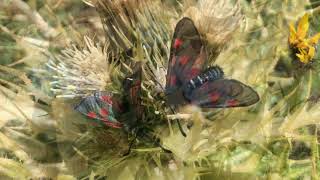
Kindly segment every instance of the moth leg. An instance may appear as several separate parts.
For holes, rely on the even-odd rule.
[[[149,137],[151,136],[145,133],[142,133],[145,135],[143,136],[147,138],[152,141],[153,141],[153,144],[160,147],[165,153],[173,153],[171,151],[163,147],[160,142],[160,139],[156,137]]]
[[[133,139],[133,141],[132,139],[129,145],[128,151],[124,154],[122,155],[124,156],[128,156],[130,154],[131,150],[132,147],[134,143],[137,138],[138,134],[137,136],[138,133],[136,133]]]
[[[181,133],[184,137],[186,137],[186,133],[185,133],[179,120],[178,118],[176,121],[178,125],[178,127]],[[169,107],[172,113],[175,113],[174,109],[170,106]]]
[[[193,127],[193,122],[191,120],[189,123],[188,121],[187,128],[190,129],[191,129],[192,125]]]
[[[171,153],[173,152],[165,148],[161,145],[160,140],[158,137],[155,143],[155,144],[161,148],[165,153]]]
[[[160,142],[160,139],[156,137],[152,136],[151,136],[147,133],[144,131],[147,129],[142,130],[141,128],[139,132],[140,133],[142,134],[138,134],[147,140],[150,140],[148,141],[153,142],[153,144],[160,147],[164,152],[168,153],[172,153],[171,151],[163,147]]]
[[[184,131],[180,122],[180,120],[176,120],[177,123],[180,131],[183,136],[186,137],[186,133]]]

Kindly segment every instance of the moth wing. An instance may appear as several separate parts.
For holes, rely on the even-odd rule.
[[[204,68],[206,63],[207,57],[203,43],[202,43],[200,35],[192,20],[185,17],[178,22],[176,26],[171,44],[170,55],[168,65],[168,69],[166,77],[166,93],[168,94],[173,92],[194,77],[200,74],[200,73]]]
[[[130,76],[126,78],[125,79],[123,84],[125,93],[127,93],[126,97],[129,102],[130,105],[135,113],[135,116],[139,119],[141,118],[142,114],[142,110],[143,110],[142,106],[141,97],[142,90],[141,86],[142,76],[142,67],[141,63],[138,63],[135,68],[134,71],[133,75]]]
[[[232,79],[217,79],[219,80],[210,81],[205,83],[200,87],[194,90],[187,98],[191,103],[199,106],[203,108],[219,108],[238,107],[249,106],[259,101],[259,96],[256,91],[255,91],[250,87],[236,80]]]
[[[75,108],[75,110],[81,113],[87,117],[93,119],[99,120],[105,124],[106,125],[115,128],[121,128],[121,123],[120,123],[114,118],[114,114],[112,108],[112,104],[113,104],[112,100],[112,96],[110,94],[106,94],[101,92],[97,92],[93,95],[89,96],[83,99]]]

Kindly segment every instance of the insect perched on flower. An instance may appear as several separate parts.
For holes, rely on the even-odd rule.
[[[294,24],[295,23],[291,23],[289,26],[290,35],[289,36],[289,45],[293,50],[296,56],[298,57],[299,61],[305,64],[309,63],[314,57],[315,55],[315,46],[320,38],[320,33],[318,33],[313,36],[309,38],[307,35],[307,33],[309,29],[309,14],[306,13],[299,21],[298,23],[297,30],[295,29]]]
[[[168,65],[168,69],[166,77],[166,86],[165,91],[168,105],[179,106],[187,104],[192,104],[204,108],[222,108],[248,106],[253,104],[259,101],[259,96],[252,88],[234,79],[224,79],[224,73],[219,66],[213,66],[206,69],[208,61],[206,50],[199,33],[192,20],[185,17],[178,22],[176,26],[171,44],[170,56]],[[178,120],[177,122],[182,135],[186,136]]]
[[[136,66],[136,69],[133,75],[126,77],[123,82],[123,87],[125,95],[123,98],[119,97],[115,97],[110,93],[98,91],[91,95],[83,99],[75,108],[75,109],[89,118],[99,120],[107,126],[114,128],[126,128],[129,132],[133,128],[127,124],[123,124],[116,119],[117,116],[119,119],[119,114],[126,113],[130,111],[134,111],[135,117],[139,118],[142,112],[141,107],[140,97],[141,89],[141,74],[142,76],[141,64]],[[138,119],[132,118],[129,124],[133,124],[135,123],[131,121],[137,121]],[[128,104],[130,106],[125,106]]]
[[[210,67],[206,69],[207,57],[206,51],[199,34],[192,20],[188,18],[183,18],[177,23],[171,44],[171,48],[166,79],[166,86],[165,91],[167,99],[168,105],[183,105],[189,103],[205,108],[218,108],[248,106],[259,101],[259,96],[252,88],[236,80],[223,78],[224,74],[221,68],[217,66]],[[148,135],[148,131],[143,124],[141,126],[143,109],[141,101],[141,80],[142,72],[140,63],[132,76],[125,78],[123,85],[126,95],[124,100],[128,103],[118,101],[112,98],[110,94],[105,94],[98,92],[91,96],[86,97],[74,108],[89,118],[99,120],[107,126],[115,128],[123,128],[127,131],[133,133],[137,137],[152,139]],[[116,104],[129,104],[127,109],[118,110],[119,119],[114,118],[113,107],[115,102],[120,102]],[[126,120],[121,119],[121,115],[130,112],[130,118],[127,116]],[[161,146],[158,139],[155,143],[167,152],[169,151]]]
[[[141,63],[137,63],[132,75],[128,76],[124,79],[123,83],[124,97],[118,97],[114,96],[110,93],[97,91],[92,95],[85,97],[79,104],[75,106],[75,110],[79,112],[89,118],[93,120],[97,120],[101,123],[108,127],[123,129],[127,132],[131,133],[134,137],[141,139],[146,139],[147,141],[151,141],[155,144],[160,147],[166,152],[171,152],[161,146],[160,140],[151,136],[152,130],[147,128],[146,124],[143,124],[144,120],[143,115],[143,107],[141,101],[141,94],[142,68]],[[128,152],[124,155],[128,155],[133,144],[135,140],[135,138],[130,143]]]
[[[247,106],[251,105],[259,101],[259,96],[252,88],[234,79],[224,79],[224,74],[222,70],[219,66],[213,66],[206,69],[208,60],[206,50],[199,33],[192,20],[186,17],[180,20],[176,26],[171,46],[170,58],[168,65],[168,70],[166,78],[166,87],[167,101],[169,105],[175,105],[192,104],[204,108],[221,108]]]
[[[112,97],[110,93],[102,92],[95,92],[94,94],[83,99],[75,108],[75,110],[76,110],[90,118],[99,120],[105,124],[106,125],[115,128],[121,128],[122,124],[115,119],[113,110],[113,106],[114,100],[112,100]]]

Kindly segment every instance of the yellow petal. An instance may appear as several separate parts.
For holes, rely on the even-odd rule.
[[[314,47],[310,47],[309,49],[308,56],[310,60],[314,57],[315,53],[315,48]]]
[[[302,63],[304,60],[304,55],[296,53],[296,55]]]
[[[296,56],[299,58],[300,62],[304,63],[308,63],[310,58],[309,57],[306,50],[302,49],[299,49],[299,53],[296,53]]]
[[[289,42],[290,44],[294,44],[294,43],[297,38],[296,32],[294,26],[293,22],[292,24],[291,22],[289,25]]]
[[[306,55],[307,53],[308,52],[304,49],[300,49],[299,47],[299,54]]]
[[[299,21],[297,29],[297,36],[302,39],[304,39],[306,36],[307,32],[309,28],[309,24],[308,19],[309,19],[309,15],[307,12]]]
[[[300,49],[307,49],[311,47],[313,47],[309,45],[308,42],[304,41],[302,41],[297,43],[296,42],[296,47]]]
[[[305,55],[300,54],[296,54],[297,58],[298,57],[300,61],[301,62],[306,64],[308,61]]]
[[[320,38],[320,33],[318,33],[312,37],[309,39],[308,38],[308,43],[312,45],[316,45],[318,42]]]

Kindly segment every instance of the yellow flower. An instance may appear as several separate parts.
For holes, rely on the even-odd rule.
[[[307,33],[309,28],[309,14],[306,13],[299,21],[298,23],[297,30],[295,29],[294,24],[295,23],[291,23],[289,26],[290,35],[289,36],[289,43],[290,47],[294,49],[296,53],[296,55],[302,63],[306,64],[312,60],[315,54],[315,47],[314,47],[318,42],[320,38],[320,33],[318,33],[312,37],[307,37]]]

